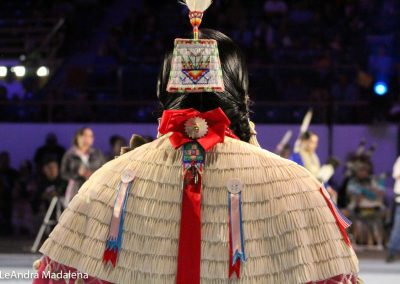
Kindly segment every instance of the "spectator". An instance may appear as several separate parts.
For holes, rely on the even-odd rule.
[[[312,173],[316,178],[318,174],[320,169],[320,161],[316,152],[318,145],[319,137],[314,132],[308,131],[303,133],[300,139],[300,149],[295,149],[295,152],[291,155],[290,159],[294,161],[298,164],[304,167]]]
[[[111,147],[111,151],[110,152],[107,156],[107,160],[111,160],[120,155],[121,151],[121,148],[127,145],[126,139],[121,136],[117,135],[114,135],[110,137],[109,143]]]
[[[136,134],[133,134],[130,140],[129,145],[130,146],[123,147],[121,148],[120,155],[124,154],[137,148],[138,147],[139,147],[154,140],[149,140],[144,137],[141,136]],[[151,138],[152,137],[148,138],[151,139]]]
[[[2,229],[0,232],[3,234],[11,234],[12,232],[12,197],[12,193],[18,178],[18,172],[10,166],[10,158],[9,153],[4,151],[0,153],[0,225]]]
[[[370,53],[371,44],[385,46],[390,46],[398,41],[399,33],[393,33],[391,27],[397,20],[399,6],[395,0],[386,1],[380,4],[370,0],[358,1],[324,1],[317,4],[312,1],[299,1],[271,0],[243,2],[239,0],[217,2],[204,23],[206,25],[219,26],[234,38],[244,48],[253,76],[264,78],[273,73],[276,86],[288,86],[277,91],[276,97],[281,100],[307,100],[311,91],[303,87],[315,84],[314,76],[304,76],[300,80],[292,79],[292,68],[297,77],[304,70],[318,71],[322,89],[340,91],[340,83],[333,86],[336,82],[331,80],[333,72],[350,74],[347,70],[353,72],[356,66],[360,66],[374,76],[388,76],[385,80],[390,84],[392,93],[396,93],[396,89],[391,86],[392,67],[398,55],[398,48],[393,48],[393,54],[383,46],[369,58],[370,70],[365,59]],[[153,54],[159,54],[159,49],[163,49],[165,40],[179,34],[184,35],[188,30],[188,26],[183,30],[181,17],[175,17],[180,13],[187,13],[187,9],[175,10],[176,3],[165,1],[139,1],[123,14],[124,18],[107,27],[108,31],[99,44],[101,51],[100,64],[94,64],[92,59],[86,58],[78,76],[74,67],[61,79],[65,85],[62,91],[55,91],[48,88],[43,89],[42,97],[34,86],[29,89],[24,78],[25,89],[34,99],[51,98],[55,101],[66,99],[78,99],[82,106],[76,107],[59,104],[45,104],[53,107],[45,108],[40,111],[33,105],[20,104],[19,97],[9,106],[0,111],[0,119],[12,121],[29,121],[34,120],[45,121],[50,118],[54,121],[100,121],[131,120],[151,122],[152,117],[142,104],[135,113],[144,115],[133,115],[126,110],[115,115],[104,115],[102,110],[106,108],[91,103],[99,98],[112,99],[111,93],[104,91],[118,86],[118,92],[121,99],[125,97],[134,100],[147,99],[152,91],[145,86],[150,86],[159,68],[153,64],[157,59]],[[29,7],[24,13],[33,13],[37,19],[48,15],[55,18],[62,17],[66,19],[65,30],[60,31],[65,36],[59,51],[64,57],[82,47],[82,39],[89,33],[88,28],[97,21],[91,21],[101,11],[107,10],[104,1],[93,1],[90,5],[75,1],[30,1]],[[361,106],[357,104],[334,116],[335,122],[370,122],[375,115],[365,115]],[[251,80],[253,98],[270,100],[264,96],[266,88],[264,80]],[[276,116],[279,122],[294,122],[293,109],[287,106],[288,114]],[[362,89],[356,88],[356,96],[367,98],[370,90],[369,85]],[[157,8],[169,15],[170,25],[163,25],[165,18],[152,12]],[[345,93],[354,87],[353,78],[349,78]],[[373,34],[382,30],[391,34],[375,36]],[[129,79],[138,76],[142,79],[133,84]],[[257,119],[272,122],[269,118],[260,115]],[[347,96],[341,93],[334,96],[345,99]],[[15,73],[9,73],[14,83],[21,85],[12,78]],[[350,90],[350,98],[354,97],[354,90]],[[385,109],[374,114],[381,116]],[[100,9],[82,9],[87,7],[95,7]],[[301,85],[299,91],[296,80]],[[23,91],[25,100],[28,95]],[[7,91],[9,97],[14,96]],[[138,5],[142,8],[132,8]],[[62,93],[59,97],[56,92]]]
[[[41,176],[37,184],[36,190],[32,199],[32,210],[35,215],[44,215],[47,209],[50,204],[52,198],[56,196],[64,196],[67,185],[67,181],[61,178],[59,165],[58,160],[54,157],[49,156],[43,161],[41,171]]]
[[[393,178],[395,179],[394,192],[395,193],[394,224],[392,228],[390,239],[387,247],[388,251],[386,262],[393,262],[396,256],[400,251],[400,157],[398,157],[394,165],[393,170]]]
[[[35,190],[35,184],[33,172],[33,167],[31,161],[25,160],[27,161],[23,161],[19,169],[19,176],[17,180],[12,194],[13,204],[13,214],[12,218],[13,230],[14,234],[26,234],[31,235],[33,232],[31,217],[31,212],[30,199],[32,195]]]
[[[277,154],[282,157],[286,159],[290,159],[292,153],[290,152],[292,152],[292,148],[290,144],[286,144],[280,149],[278,150],[280,150]]]
[[[105,161],[105,158],[100,150],[93,148],[94,136],[92,129],[85,127],[78,130],[75,135],[73,141],[73,146],[67,151],[62,160],[61,171],[61,175],[64,179],[68,180],[68,184],[66,192],[65,203],[68,204],[70,200],[74,197],[80,187],[92,174],[95,171],[103,165]]]
[[[148,135],[143,136],[144,140],[145,138],[146,143],[154,141],[156,138],[152,137],[154,136]]]
[[[57,162],[60,166],[62,158],[65,152],[65,148],[62,146],[58,144],[57,137],[54,133],[48,133],[45,140],[45,144],[37,149],[34,156],[34,160],[38,170],[42,168],[44,159],[49,159],[47,158],[53,157]]]
[[[347,187],[347,191],[350,196],[350,203],[348,207],[353,214],[354,221],[354,231],[355,241],[362,244],[366,244],[371,247],[375,245],[379,249],[383,249],[382,231],[383,233],[382,221],[384,206],[383,199],[385,188],[380,185],[372,176],[371,167],[366,163],[358,162],[354,167],[356,176],[349,180]]]

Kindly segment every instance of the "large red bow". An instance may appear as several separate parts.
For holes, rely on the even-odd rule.
[[[186,135],[185,130],[185,122],[189,119],[196,117],[202,118],[206,120],[208,126],[208,130],[205,136],[197,139],[197,142],[207,151],[212,148],[215,144],[223,142],[225,136],[227,136],[238,139],[238,137],[229,129],[230,121],[220,107],[213,110],[201,113],[191,107],[190,109],[174,110],[168,110],[164,111],[160,122],[159,131],[162,135],[170,132],[174,133],[169,138],[171,143],[174,148],[178,148],[184,144],[193,140]]]

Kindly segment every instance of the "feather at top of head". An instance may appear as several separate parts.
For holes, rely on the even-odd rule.
[[[190,11],[204,12],[205,10],[209,8],[209,7],[212,3],[212,0],[183,0],[179,2],[188,7]]]

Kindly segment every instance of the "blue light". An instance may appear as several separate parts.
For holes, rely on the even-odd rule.
[[[375,83],[374,88],[375,93],[380,96],[382,96],[386,94],[388,90],[387,84],[384,82],[380,82],[382,81]]]

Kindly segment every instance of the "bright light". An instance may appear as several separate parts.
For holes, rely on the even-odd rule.
[[[0,77],[6,77],[7,75],[7,67],[3,66],[0,66]]]
[[[374,90],[377,95],[382,96],[386,94],[388,90],[387,84],[384,82],[376,82],[374,86]]]
[[[38,77],[44,77],[49,75],[49,69],[47,67],[43,66],[42,66],[38,68],[36,73]]]
[[[11,68],[11,71],[14,72],[17,77],[21,77],[25,76],[26,70],[24,66],[15,66]]]

